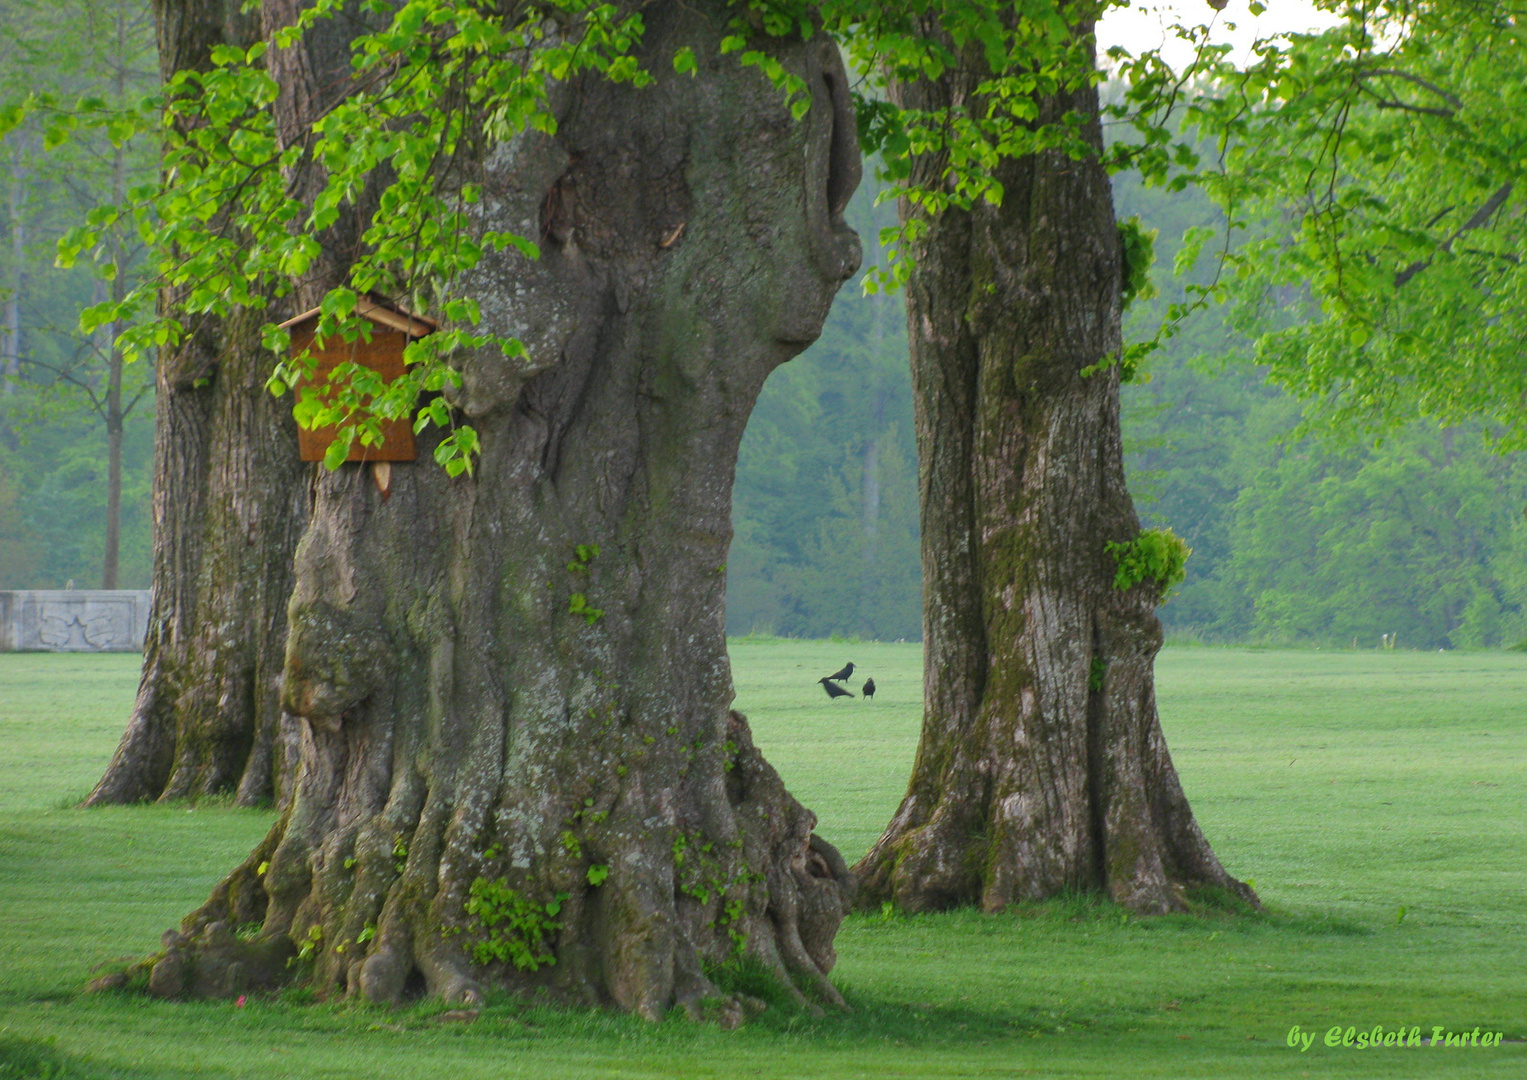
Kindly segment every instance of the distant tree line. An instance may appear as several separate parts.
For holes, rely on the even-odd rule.
[[[152,377],[144,365],[126,365],[113,343],[120,326],[108,323],[89,334],[79,333],[80,310],[118,295],[141,268],[143,243],[127,220],[106,227],[101,248],[67,271],[55,267],[58,240],[95,209],[155,173],[152,140],[112,128],[60,140],[73,119],[43,108],[0,136],[0,477],[0,588],[48,588],[147,587],[150,574],[150,470],[153,435]],[[12,110],[31,93],[70,105],[83,98],[100,110],[123,107],[155,89],[154,28],[148,5],[138,0],[17,0],[0,6],[0,108]],[[124,268],[115,278],[99,270],[95,255]]]
[[[1184,585],[1159,612],[1169,635],[1181,640],[1379,648],[1385,636],[1402,648],[1510,647],[1527,635],[1527,470],[1519,454],[1492,453],[1490,437],[1500,433],[1479,422],[1444,428],[1419,418],[1391,425],[1377,442],[1370,430],[1351,424],[1302,424],[1310,409],[1265,381],[1265,371],[1250,364],[1251,344],[1228,323],[1222,308],[1197,314],[1148,364],[1148,379],[1123,388],[1131,487],[1147,524],[1168,524],[1194,548]],[[1133,332],[1141,338],[1152,333],[1168,303],[1182,298],[1185,283],[1205,280],[1216,271],[1211,261],[1181,279],[1171,273],[1189,229],[1218,224],[1218,211],[1200,196],[1142,189],[1137,180],[1123,176],[1114,183],[1119,216],[1138,214],[1147,227],[1157,229],[1157,298],[1133,311]]]
[[[904,306],[899,295],[865,296],[861,284],[868,267],[841,289],[821,338],[805,354],[772,373],[745,434],[734,493],[734,538],[728,561],[728,631],[734,634],[762,633],[804,637],[855,636],[886,640],[917,640],[921,633],[917,476]],[[878,228],[895,222],[894,205],[874,206],[873,182],[869,180],[851,204],[848,217],[872,253]]]
[[[1169,524],[1193,546],[1186,582],[1160,612],[1170,639],[1376,648],[1387,634],[1403,648],[1493,647],[1513,644],[1527,635],[1526,472],[1518,455],[1494,456],[1477,427],[1441,430],[1418,422],[1393,434],[1377,447],[1291,437],[1301,416],[1298,404],[1259,383],[1255,372],[1211,368],[1174,356],[1156,365],[1153,382],[1131,389],[1128,399],[1134,472],[1142,517],[1152,524]]]
[[[1248,363],[1249,347],[1213,308],[1195,315],[1146,365],[1146,377],[1123,390],[1130,484],[1148,526],[1169,525],[1193,547],[1185,582],[1159,612],[1171,640],[1378,648],[1386,634],[1402,648],[1509,647],[1527,636],[1527,471],[1519,455],[1492,454],[1482,424],[1443,429],[1421,420],[1399,428],[1375,446],[1361,435],[1299,434],[1304,408]],[[843,288],[819,343],[771,376],[748,429],[739,463],[728,599],[729,632],[918,640],[920,624],[916,473],[904,319],[899,303],[863,294],[856,281]],[[1183,288],[1170,269],[1187,230],[1215,222],[1215,209],[1191,193],[1168,193],[1123,176],[1114,182],[1118,213],[1157,231],[1154,279],[1161,295],[1132,309],[1132,335],[1147,337]],[[872,208],[873,193],[860,193],[849,217],[866,237],[891,218],[891,207]]]

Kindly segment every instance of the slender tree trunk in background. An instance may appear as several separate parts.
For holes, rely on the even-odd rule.
[[[105,400],[108,452],[107,497],[102,579],[102,589],[118,589],[120,552],[123,434],[125,421],[122,406],[122,357],[113,344],[109,353],[108,385]],[[112,323],[110,329],[113,343],[119,330],[118,324]]]
[[[721,996],[708,971],[739,953],[764,966],[808,1003],[842,1004],[827,975],[852,884],[842,860],[754,747],[733,699],[723,611],[733,476],[742,431],[767,374],[817,337],[835,291],[859,264],[859,244],[841,217],[860,172],[853,116],[838,52],[825,37],[765,44],[811,88],[812,111],[798,124],[765,78],[717,52],[728,11],[719,2],[647,4],[642,63],[658,80],[642,90],[590,80],[565,92],[556,137],[528,135],[492,149],[485,166],[484,225],[540,238],[541,260],[495,254],[458,288],[480,301],[487,325],[525,341],[528,357],[460,356],[464,383],[451,399],[479,431],[484,448],[472,475],[452,480],[430,462],[437,431],[422,435],[418,463],[392,465],[386,494],[372,465],[352,464],[317,478],[312,518],[297,555],[283,700],[303,720],[297,796],[262,843],[152,959],[151,993],[221,995],[297,977],[325,996],[346,993],[386,1002],[419,992],[470,1002],[491,985],[658,1016],[675,1004],[698,1016],[711,999],[730,1023],[753,1003]],[[290,56],[280,61],[284,96],[323,72]],[[701,60],[697,77],[674,75],[668,60],[684,44]],[[486,927],[484,906],[522,917]],[[247,942],[231,931],[254,922],[261,931]]]
[[[102,589],[112,590],[118,587],[120,555],[123,434],[125,423],[122,394],[123,358],[115,343],[121,326],[113,321],[108,327],[105,343],[108,378],[104,412],[108,445],[107,502],[103,560]],[[117,65],[114,77],[115,101],[121,103],[125,97],[126,22],[124,13],[118,12],[116,21],[117,43]],[[116,146],[113,156],[111,205],[121,205],[125,187],[125,150]],[[125,267],[112,282],[112,300],[120,302],[125,292]],[[112,263],[121,267],[123,251],[120,242],[113,240]]]
[[[868,390],[872,403],[870,411],[873,435],[864,446],[862,461],[861,525],[863,540],[859,604],[860,626],[867,629],[877,624],[876,615],[881,605],[882,579],[879,564],[879,526],[881,499],[880,463],[886,392],[876,371],[873,386]],[[882,339],[878,315],[871,336],[871,357],[879,355]]]
[[[11,249],[11,272],[5,306],[5,322],[0,347],[0,393],[9,395],[19,374],[21,311],[21,297],[25,248],[25,223],[22,213],[24,205],[24,178],[19,144],[20,135],[13,135],[3,140],[10,146],[11,166],[11,180],[8,197]]]
[[[163,351],[156,366],[153,602],[138,698],[115,755],[86,805],[191,797],[232,789],[241,806],[289,798],[296,760],[296,721],[280,710],[280,684],[293,553],[307,519],[311,470],[298,460],[290,402],[273,398],[263,389],[270,358],[258,338],[264,312],[201,324],[180,352]],[[259,38],[257,20],[240,14],[240,0],[156,0],[161,74],[208,65],[211,48],[222,43],[248,45]]]
[[[864,390],[872,403],[870,411],[872,436],[864,446],[862,462],[862,494],[861,513],[862,527],[865,538],[866,563],[873,564],[875,560],[879,521],[881,488],[880,483],[880,454],[887,394],[879,372],[874,366],[874,360],[881,355],[884,341],[883,306],[884,298],[878,295],[869,301],[872,321],[869,334],[868,349],[873,375],[873,384]]]
[[[872,421],[876,426],[877,434],[865,444],[862,462],[862,526],[865,542],[866,561],[873,565],[876,555],[880,505],[880,485],[879,472],[880,444],[879,427],[884,421],[884,391],[877,388],[874,392],[875,403],[871,411]]]
[[[976,903],[989,910],[1070,890],[1101,891],[1133,911],[1160,912],[1184,908],[1199,888],[1223,889],[1255,904],[1253,891],[1227,875],[1196,825],[1157,722],[1152,663],[1163,639],[1150,584],[1117,591],[1105,542],[1130,540],[1141,529],[1125,484],[1119,421],[1118,369],[1083,378],[1081,369],[1119,354],[1121,257],[1108,179],[1099,162],[1047,153],[1003,164],[1003,206],[946,212],[919,243],[907,298],[920,465],[925,613],[925,720],[908,793],[885,833],[857,867],[861,904],[918,911]],[[1056,122],[1070,109],[1088,118],[1089,141],[1101,150],[1096,92],[1090,87],[1041,100],[1040,122]],[[973,88],[952,75],[899,88],[903,105],[934,108]],[[941,162],[931,159],[917,165],[924,183],[937,177]]]

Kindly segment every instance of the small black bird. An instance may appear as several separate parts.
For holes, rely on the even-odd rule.
[[[873,678],[868,678],[864,684],[862,690],[863,697],[867,699],[872,699],[876,691],[876,686]]]
[[[846,696],[850,697],[854,696],[851,692],[837,685],[828,678],[824,677],[823,679],[818,680],[823,686],[829,698],[833,699]]]
[[[855,668],[854,663],[850,662],[836,673],[825,678],[835,681],[844,681],[851,677]]]

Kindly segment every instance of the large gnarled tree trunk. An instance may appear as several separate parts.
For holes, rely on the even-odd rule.
[[[939,215],[919,244],[907,298],[920,465],[924,586],[925,719],[908,793],[883,836],[856,867],[861,903],[924,911],[976,903],[988,910],[1070,891],[1103,891],[1119,904],[1144,913],[1182,909],[1198,886],[1218,887],[1255,903],[1252,891],[1226,874],[1197,826],[1176,775],[1157,718],[1152,666],[1163,637],[1154,609],[1160,595],[1149,581],[1120,592],[1106,542],[1131,540],[1141,529],[1124,481],[1117,366],[1087,377],[1081,371],[1120,353],[1121,256],[1108,179],[1100,163],[1051,152],[1008,161],[1000,169],[1003,205]],[[1090,87],[1042,99],[1039,123],[1054,123],[1072,109],[1087,118],[1086,137],[1101,151],[1096,92]],[[941,79],[899,87],[903,105],[942,107],[973,89],[974,76],[950,72]],[[917,163],[920,182],[934,183],[943,162],[932,156]]]
[[[495,255],[458,288],[480,301],[486,324],[525,341],[528,357],[465,356],[454,402],[480,433],[483,451],[472,475],[451,480],[429,461],[435,435],[423,434],[418,463],[392,466],[386,494],[368,464],[320,476],[310,524],[298,550],[282,701],[303,723],[295,799],[256,851],[182,924],[152,968],[153,993],[229,994],[298,976],[320,990],[389,1002],[416,991],[468,1002],[493,985],[657,1015],[676,1003],[695,1013],[719,992],[706,970],[735,956],[752,958],[811,1004],[842,1004],[827,975],[852,884],[845,865],[754,747],[732,699],[723,610],[733,474],[742,431],[767,374],[816,338],[836,289],[858,266],[860,245],[841,215],[860,173],[853,117],[836,48],[822,37],[770,45],[811,88],[812,110],[799,124],[767,80],[717,52],[726,13],[719,3],[647,5],[643,59],[658,81],[642,91],[592,80],[565,89],[556,138],[527,134],[493,150],[485,166],[484,224],[540,239],[541,260]],[[702,59],[697,78],[672,74],[669,58],[686,44]]]
[[[86,802],[90,805],[203,796],[231,789],[242,806],[286,798],[295,768],[297,723],[281,711],[279,696],[293,553],[307,518],[309,468],[299,463],[290,405],[263,390],[270,359],[259,338],[265,313],[255,312],[200,323],[185,348],[162,350],[156,369],[153,603],[137,700],[116,753]],[[211,50],[219,44],[247,45],[258,39],[258,20],[241,14],[239,0],[157,0],[155,7],[162,76],[209,66]]]

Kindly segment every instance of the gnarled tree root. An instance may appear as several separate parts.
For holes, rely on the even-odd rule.
[[[726,726],[728,753],[721,802],[652,829],[634,814],[629,789],[571,811],[559,867],[521,884],[543,913],[545,953],[533,970],[473,952],[493,940],[492,928],[474,924],[464,905],[453,911],[444,898],[472,895],[472,883],[506,880],[515,874],[503,850],[513,846],[507,836],[485,844],[472,857],[456,863],[447,837],[465,814],[420,814],[398,841],[384,813],[346,830],[347,841],[306,834],[316,823],[289,810],[246,861],[216,887],[207,902],[165,935],[163,952],[93,980],[91,990],[137,988],[160,998],[221,998],[308,984],[323,998],[351,996],[389,1004],[427,994],[465,1005],[477,1005],[489,988],[539,996],[561,1003],[616,1007],[655,1020],[675,1006],[692,1018],[735,1026],[764,1005],[744,995],[724,995],[707,972],[744,959],[770,971],[798,1006],[811,1012],[848,1008],[828,976],[836,960],[832,939],[853,901],[854,881],[837,849],[812,831],[816,817],[798,803],[754,746],[745,717],[731,711]],[[544,914],[545,902],[561,896],[555,916]],[[608,867],[608,878],[587,873],[591,865]],[[292,865],[290,852],[304,851],[303,866]]]

